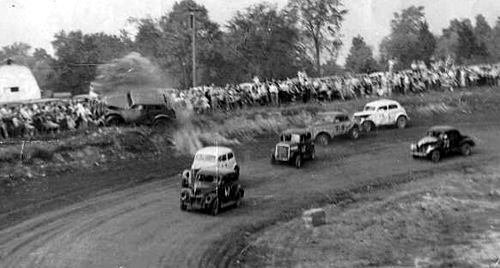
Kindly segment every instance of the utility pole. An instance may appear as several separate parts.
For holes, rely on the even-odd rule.
[[[192,32],[192,87],[196,87],[196,77],[197,79],[196,70],[196,21],[195,12],[199,12],[203,10],[200,9],[192,8],[189,8],[190,14],[190,20]]]

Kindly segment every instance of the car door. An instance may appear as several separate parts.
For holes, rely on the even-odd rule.
[[[374,122],[378,125],[387,125],[389,120],[388,107],[387,105],[381,105],[383,106],[379,106],[376,111],[376,121],[378,122]]]
[[[340,135],[344,135],[349,131],[351,126],[351,122],[349,121],[349,117],[346,115],[341,115],[339,116],[340,124]]]
[[[227,154],[227,163],[228,161],[227,167],[232,169],[233,168],[235,167],[236,163],[235,156],[234,158],[234,154],[235,153],[231,152]]]
[[[453,130],[452,131],[448,131],[447,134],[449,141],[449,151],[454,151],[459,149],[460,135],[457,131]]]
[[[232,185],[232,181],[231,174],[229,174],[221,177],[221,184],[222,196],[221,201],[224,203],[226,203],[232,200],[232,196],[234,191]]]
[[[396,122],[399,111],[399,109],[398,105],[394,104],[392,104],[388,106],[388,114],[389,116],[387,124],[395,124]]]
[[[221,161],[218,161],[219,167],[220,168],[228,168],[227,154],[225,154],[220,156],[219,155],[219,160]]]

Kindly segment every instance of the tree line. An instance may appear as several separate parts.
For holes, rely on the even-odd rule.
[[[336,65],[339,49],[342,45],[340,31],[347,12],[341,0],[290,0],[284,8],[278,9],[276,5],[265,3],[256,4],[238,12],[222,27],[210,19],[207,9],[193,0],[182,0],[174,4],[172,10],[159,18],[129,18],[138,31],[133,35],[124,31],[117,35],[102,33],[83,33],[79,31],[61,31],[55,34],[52,43],[54,55],[41,48],[32,49],[29,44],[15,43],[0,50],[0,60],[10,58],[31,68],[41,88],[57,91],[68,91],[76,94],[88,92],[90,84],[98,76],[98,67],[136,51],[154,63],[166,77],[170,77],[172,86],[186,88],[192,86],[191,51],[191,31],[190,10],[196,9],[197,69],[197,84],[214,84],[218,85],[250,81],[257,75],[261,80],[294,78],[298,71],[304,71],[312,76],[331,75],[346,71],[353,72],[369,72],[387,69],[387,60],[394,60],[398,69],[406,68],[415,60],[428,61],[449,57],[460,63],[490,62],[500,60],[500,18],[492,28],[482,15],[478,15],[474,25],[467,19],[450,21],[450,25],[438,36],[431,33],[425,18],[424,8],[413,6],[396,13],[390,23],[392,32],[379,44],[380,56],[377,61],[373,55],[373,49],[369,47],[361,36],[353,38],[350,51],[344,69]]]

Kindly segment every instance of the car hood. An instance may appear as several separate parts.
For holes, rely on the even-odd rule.
[[[288,146],[290,147],[299,145],[297,144],[299,143],[288,142],[280,142],[275,145],[277,146]]]
[[[354,113],[354,116],[357,117],[369,116],[375,113],[373,112],[375,111],[362,111]]]
[[[417,142],[417,146],[419,147],[425,145],[434,143],[438,142],[438,139],[436,137],[430,136],[426,136],[422,138]]]
[[[207,161],[194,161],[190,169],[197,170],[205,168],[213,167],[217,165],[216,163]]]

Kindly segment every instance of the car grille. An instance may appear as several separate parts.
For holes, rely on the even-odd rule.
[[[276,158],[279,160],[288,160],[289,158],[289,147],[287,146],[277,146],[277,154]]]

